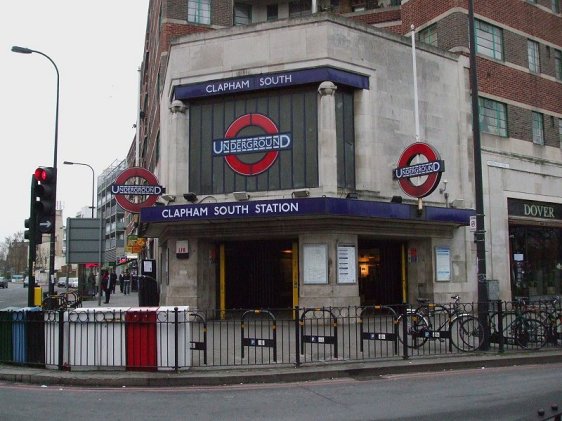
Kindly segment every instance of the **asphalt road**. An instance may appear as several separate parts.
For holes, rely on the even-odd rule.
[[[151,419],[186,420],[418,420],[540,420],[536,410],[544,408],[547,415],[551,414],[550,405],[556,402],[562,410],[562,364],[446,371],[434,373],[390,375],[367,379],[343,379],[295,383],[201,387],[139,388],[95,388],[48,386],[0,383],[0,404],[3,420],[52,419],[65,420],[142,420]]]

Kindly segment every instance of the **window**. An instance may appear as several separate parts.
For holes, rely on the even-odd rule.
[[[267,21],[274,21],[278,19],[278,5],[276,4],[269,4],[271,5],[267,5]]]
[[[539,47],[538,43],[534,41],[528,40],[528,67],[531,72],[536,73],[540,73]]]
[[[475,24],[476,50],[477,52],[495,59],[503,60],[503,43],[502,30],[499,28],[476,19]]]
[[[203,24],[210,24],[210,0],[188,0],[188,16],[187,21],[191,22]]]
[[[560,50],[554,50],[555,70],[555,75],[558,80],[562,80],[562,51]]]
[[[533,143],[540,145],[544,145],[544,128],[543,115],[540,113],[532,112],[532,129]]]
[[[552,5],[551,7],[553,12],[556,13],[560,13],[560,0],[551,0]]]
[[[507,118],[506,105],[496,101],[484,98],[479,98],[479,115],[480,129],[484,132],[503,137],[507,137]]]
[[[558,120],[558,124],[560,145],[562,148],[562,118],[559,118]]]
[[[437,36],[436,25],[434,24],[424,29],[419,32],[419,41],[428,44],[435,46],[437,46]]]
[[[289,3],[289,17],[295,17],[311,15],[312,0],[294,0]]]
[[[234,6],[234,25],[236,26],[243,25],[247,25],[251,23],[252,19],[252,9],[251,5],[246,4],[236,3]]]

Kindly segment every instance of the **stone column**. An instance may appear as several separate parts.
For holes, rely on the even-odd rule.
[[[322,190],[324,194],[337,194],[337,158],[335,100],[336,85],[329,81],[323,81],[318,88],[319,97],[318,116],[318,146],[319,186]]]
[[[168,134],[161,132],[160,138],[161,142],[165,140],[167,144],[166,147],[161,143],[162,151],[161,164],[164,168],[163,174],[166,174],[166,179],[161,181],[169,194],[174,194],[179,195],[178,200],[180,199],[182,194],[188,192],[188,171],[189,167],[188,154],[189,132],[189,115],[188,108],[182,101],[174,100],[169,107],[170,113],[170,121]]]

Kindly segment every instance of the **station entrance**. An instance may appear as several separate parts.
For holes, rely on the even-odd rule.
[[[361,305],[386,305],[399,304],[403,302],[403,292],[406,283],[404,266],[405,264],[404,257],[405,243],[400,241],[386,240],[363,240],[359,239],[359,255],[358,259],[359,267],[359,289]]]
[[[272,240],[264,240],[260,241],[235,241],[224,243],[224,278],[219,282],[224,282],[225,303],[227,309],[254,309],[263,308],[278,309],[291,308],[293,304],[293,277],[294,259],[298,259],[293,242],[289,240],[276,241]]]

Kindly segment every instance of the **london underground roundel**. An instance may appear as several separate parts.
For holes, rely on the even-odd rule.
[[[156,202],[159,195],[165,193],[165,189],[159,185],[156,176],[152,173],[144,168],[138,167],[132,167],[125,170],[116,178],[115,183],[111,185],[111,190],[114,195],[117,202],[122,208],[132,213],[140,213],[141,208],[153,206]],[[141,196],[143,200],[138,202],[130,200],[130,196]]]
[[[445,169],[444,161],[441,160],[439,154],[433,147],[426,143],[420,142],[416,142],[405,149],[400,157],[397,168],[393,170],[393,178],[398,180],[401,188],[407,195],[418,198],[422,198],[427,196],[435,190],[439,184],[442,173]],[[417,162],[413,163],[415,159]]]
[[[242,175],[249,176],[257,175],[264,172],[270,168],[276,160],[279,154],[279,150],[270,150],[265,152],[262,158],[255,162],[251,163],[247,163],[243,161],[235,154],[229,154],[225,156],[225,160],[232,170]],[[242,129],[252,126],[256,126],[262,129],[268,135],[274,135],[279,133],[278,128],[272,120],[261,114],[252,113],[243,115],[237,118],[228,128],[225,134],[225,139],[234,139]]]

